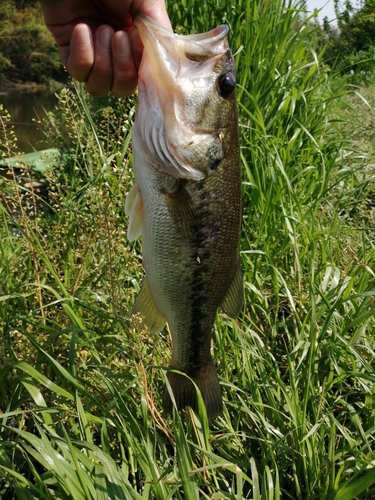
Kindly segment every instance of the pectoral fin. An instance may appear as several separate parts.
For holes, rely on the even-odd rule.
[[[165,326],[166,320],[163,314],[159,310],[156,305],[151,293],[149,285],[146,278],[145,278],[141,289],[136,299],[130,314],[132,315],[140,313],[144,321],[144,323],[152,334],[156,334]]]
[[[222,310],[231,318],[236,318],[242,310],[244,303],[243,283],[242,274],[241,264],[239,259],[237,266],[236,272],[228,290],[227,294],[223,301],[221,305]]]
[[[143,225],[143,202],[140,190],[135,183],[128,193],[126,197],[125,206],[125,213],[129,218],[129,222],[127,232],[127,236],[129,241],[133,241],[139,237],[142,233]]]
[[[179,232],[185,237],[189,238],[198,230],[201,225],[201,222],[195,206],[190,194],[180,181],[176,190],[172,192],[164,192],[169,212]]]

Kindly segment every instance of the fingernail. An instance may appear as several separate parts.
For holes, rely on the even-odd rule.
[[[100,29],[99,34],[99,45],[102,51],[105,52],[110,52],[110,43],[113,32],[112,32],[111,28],[107,27],[104,27]]]
[[[118,32],[115,34],[114,41],[114,49],[117,55],[122,58],[125,58],[129,56],[131,52],[130,45],[127,34],[124,32]]]
[[[77,25],[76,30],[77,43],[81,46],[86,46],[90,44],[91,42],[91,35],[90,30],[88,26],[84,24],[80,24],[82,25]]]

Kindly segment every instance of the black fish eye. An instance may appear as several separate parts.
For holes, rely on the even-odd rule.
[[[219,92],[222,97],[227,97],[232,94],[235,88],[236,83],[234,75],[231,73],[227,73],[220,75],[218,79],[218,88]]]

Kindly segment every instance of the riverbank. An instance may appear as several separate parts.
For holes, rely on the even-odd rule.
[[[64,79],[64,71],[55,41],[44,22],[39,2],[32,0],[25,2],[8,1],[0,2],[0,84],[4,93],[9,87],[8,82],[16,82],[16,87],[20,83],[36,82],[36,84],[44,84],[48,86],[50,81]]]
[[[54,81],[47,83],[42,83],[13,81],[0,77],[0,95],[4,95],[15,92],[23,92],[32,93],[36,92],[47,91],[50,93],[54,92],[60,89],[64,84],[60,82]]]

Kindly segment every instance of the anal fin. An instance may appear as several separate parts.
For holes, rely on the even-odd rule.
[[[159,310],[156,305],[151,293],[149,285],[146,278],[145,278],[141,289],[136,299],[131,312],[131,316],[138,313],[142,316],[144,323],[152,334],[158,333],[164,326],[166,322],[166,318]]]
[[[140,190],[135,183],[127,194],[125,202],[125,213],[129,218],[129,222],[127,232],[127,236],[129,241],[133,241],[139,237],[142,233],[143,225],[143,202]]]
[[[244,302],[243,279],[240,259],[239,259],[234,277],[230,285],[226,295],[221,305],[221,307],[225,314],[232,318],[236,318],[240,313],[243,308]]]

